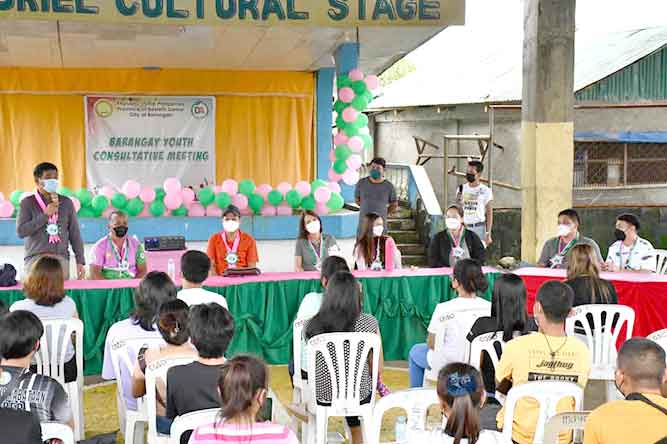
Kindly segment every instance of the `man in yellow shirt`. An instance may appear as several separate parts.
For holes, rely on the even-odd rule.
[[[572,382],[585,387],[590,369],[590,354],[586,345],[575,337],[567,337],[565,331],[565,321],[571,311],[574,298],[573,292],[569,286],[557,281],[549,281],[542,285],[537,294],[534,309],[534,315],[540,332],[519,337],[506,344],[496,371],[498,392],[507,393],[512,386],[537,381],[559,381]],[[539,405],[534,399],[525,398],[518,401],[515,409],[513,423],[513,440],[519,444],[532,444],[539,413]],[[558,403],[557,410],[563,412],[574,410],[574,400],[565,398]],[[497,423],[500,430],[504,424],[504,409],[498,413]],[[560,436],[560,443],[567,443],[570,439],[567,432]]]
[[[619,351],[615,376],[616,387],[627,399],[607,403],[594,410],[589,416],[585,426],[584,444],[624,444],[628,443],[645,444],[667,443],[667,398],[661,397],[661,387],[667,380],[665,351],[655,342],[642,338],[634,338],[625,342]]]

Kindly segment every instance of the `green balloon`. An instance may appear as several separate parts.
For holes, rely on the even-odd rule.
[[[360,113],[356,120],[353,124],[358,128],[360,128],[368,126],[369,122],[368,116],[366,114]]]
[[[338,89],[340,89],[347,86],[351,86],[353,82],[349,77],[349,76],[344,74],[344,75],[339,76],[337,79],[337,85]]]
[[[348,168],[348,167],[345,160],[338,160],[334,162],[332,169],[338,174],[343,174]]]
[[[251,194],[248,199],[248,203],[250,208],[252,209],[255,214],[259,214],[264,204],[264,200],[260,195],[256,194]]]
[[[368,87],[364,81],[354,81],[351,86],[351,87],[358,97],[368,91]]]
[[[107,197],[103,195],[96,195],[92,200],[91,204],[93,209],[100,213],[107,209],[109,205],[109,201]]]
[[[128,202],[126,206],[126,210],[129,216],[134,217],[138,216],[143,210],[144,208],[144,204],[142,200],[137,197],[130,200]]]
[[[336,119],[335,124],[336,122],[336,127],[342,129],[346,128],[348,124],[344,120],[342,116],[342,114],[339,114]]]
[[[337,100],[334,104],[333,108],[336,113],[341,114],[344,109],[349,105],[339,100]]]
[[[10,201],[15,207],[19,206],[20,202],[20,198],[24,191],[20,190],[16,190],[10,194]]]
[[[289,206],[290,205],[294,209],[298,208],[301,204],[302,200],[301,195],[297,190],[291,190],[287,192],[286,196],[286,200]]]
[[[332,193],[330,198],[326,205],[332,211],[336,211],[342,209],[344,205],[344,200],[341,194],[336,192],[335,192],[333,193]]]
[[[76,192],[76,196],[77,198],[80,202],[82,207],[84,206],[88,206],[91,202],[93,198],[93,197],[90,191],[85,188],[81,188]]]
[[[316,202],[313,196],[309,195],[304,198],[301,203],[302,208],[305,210],[313,211],[316,207]]]
[[[362,96],[358,96],[354,98],[351,104],[352,107],[358,111],[363,111],[367,108],[369,103],[363,95]]]
[[[366,102],[370,104],[373,100],[374,98],[373,93],[367,90],[366,92],[362,94],[362,96],[366,101]]]
[[[163,201],[165,196],[166,196],[166,191],[161,187],[156,187],[155,190],[156,197],[155,200],[158,201]]]
[[[121,193],[115,193],[111,200],[112,205],[117,209],[122,210],[127,206],[127,199],[125,195]]]
[[[317,179],[313,181],[311,185],[311,191],[314,195],[314,193],[318,188],[324,187],[327,187],[328,185],[326,181],[319,179]]]
[[[254,191],[256,187],[254,182],[252,180],[246,179],[247,180],[242,180],[239,184],[239,193],[247,196],[248,197],[253,194]]]
[[[268,199],[269,203],[273,206],[277,206],[281,204],[283,201],[283,196],[281,192],[277,190],[272,190],[268,195]]]
[[[149,212],[155,217],[159,217],[161,216],[165,213],[166,209],[166,208],[164,204],[161,200],[156,200],[151,203],[151,204],[149,208]]]
[[[215,196],[215,200],[216,204],[220,209],[224,209],[226,208],[230,205],[232,201],[231,197],[228,193],[224,192],[220,192]]]
[[[359,135],[359,129],[357,128],[353,125],[347,125],[344,129],[343,127],[343,131],[348,137],[349,138]]]
[[[62,186],[58,188],[57,193],[64,196],[69,197],[75,197],[74,192],[68,188]]]
[[[361,134],[360,136],[362,139],[364,143],[364,148],[367,149],[371,149],[373,146],[373,140],[370,135],[366,134]]]
[[[337,160],[344,161],[348,159],[351,155],[352,154],[352,150],[346,145],[340,145],[336,147],[335,152],[335,156]]]
[[[185,205],[181,205],[180,207],[174,210],[172,210],[172,216],[176,216],[180,217],[187,216],[188,214],[188,210],[186,206]]]
[[[78,213],[78,216],[82,218],[89,218],[98,217],[96,212],[90,207],[81,207],[81,208]]]
[[[202,190],[201,188],[197,194],[197,197],[199,201],[204,207],[208,207],[210,204],[214,202],[215,198],[215,194],[213,190],[209,188],[203,188]]]

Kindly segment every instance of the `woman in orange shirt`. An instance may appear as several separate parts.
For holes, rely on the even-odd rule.
[[[237,207],[230,205],[225,210],[223,214],[223,231],[215,234],[209,239],[207,253],[213,263],[212,274],[217,275],[222,275],[229,268],[252,268],[256,267],[258,260],[257,246],[254,238],[248,234],[240,230],[241,213]]]

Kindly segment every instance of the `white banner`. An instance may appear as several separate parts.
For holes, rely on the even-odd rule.
[[[178,177],[185,187],[191,186],[197,190],[201,184],[215,184],[215,99],[210,97],[133,96],[85,96],[86,120],[86,150],[87,182],[90,189],[110,185],[120,188],[126,180],[132,179],[150,187],[161,186],[167,177]]]

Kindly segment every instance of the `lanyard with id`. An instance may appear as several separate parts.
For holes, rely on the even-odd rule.
[[[313,266],[317,269],[315,270],[321,271],[322,259],[324,255],[324,251],[325,241],[323,235],[320,240],[319,254],[318,251],[310,240],[307,240],[308,243],[315,259]]]
[[[118,265],[118,271],[126,273],[132,277],[135,275],[129,271],[129,262],[128,258],[129,250],[129,243],[127,237],[123,244],[122,250],[121,250],[123,254],[120,253],[110,237],[109,238],[109,243],[112,249],[115,258]]]
[[[236,268],[239,260],[238,251],[241,236],[240,232],[237,232],[233,245],[230,249],[227,239],[226,233],[221,234],[223,242],[227,251],[225,259],[227,263],[229,268]]]
[[[561,246],[562,242],[561,242],[560,238],[556,239],[558,253],[552,257],[550,261],[551,265],[550,269],[551,268],[555,268],[563,264],[563,261],[568,252],[574,247],[579,240],[579,235],[578,233],[574,239],[573,239],[566,245],[562,249]]]
[[[638,242],[637,238],[628,252],[627,260],[624,266],[623,261],[623,247],[624,245],[622,241],[619,248],[619,268],[622,270],[629,270],[633,269],[629,267],[630,262],[635,249],[638,243]]]
[[[447,232],[452,242],[452,254],[453,258],[457,260],[461,259],[464,255],[465,251],[464,249],[466,245],[464,237],[464,232],[463,229],[457,241],[448,230]]]

